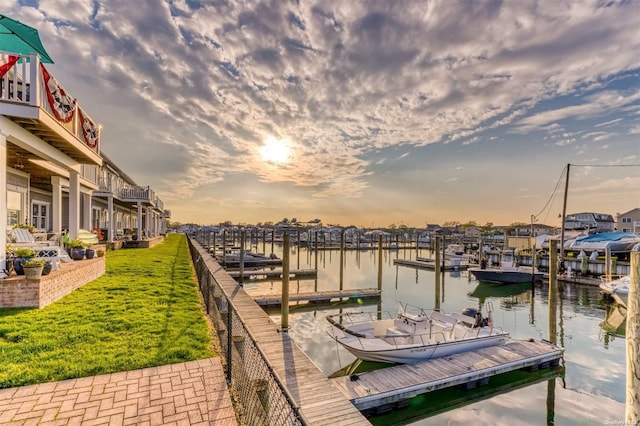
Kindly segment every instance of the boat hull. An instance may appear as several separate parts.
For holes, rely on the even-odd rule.
[[[533,274],[529,271],[510,271],[474,268],[469,268],[468,272],[472,273],[477,280],[482,282],[501,283],[509,284],[530,282],[535,281],[542,281],[544,274],[537,272]]]
[[[481,349],[487,347],[505,344],[508,340],[507,336],[487,336],[487,337],[467,342],[462,342],[458,341],[438,343],[430,346],[419,346],[407,348],[400,348],[383,351],[366,351],[338,342],[355,356],[360,359],[366,361],[406,364],[443,357],[465,352]]]

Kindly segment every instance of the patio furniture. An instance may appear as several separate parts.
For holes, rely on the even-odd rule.
[[[11,245],[20,248],[29,248],[38,252],[38,257],[48,258],[52,261],[53,269],[57,270],[59,265],[58,262],[62,261],[66,263],[73,263],[73,259],[71,259],[66,251],[58,244],[54,233],[53,240],[37,241],[27,228],[13,228],[10,235]]]

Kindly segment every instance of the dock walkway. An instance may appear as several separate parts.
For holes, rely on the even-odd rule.
[[[484,383],[491,376],[524,368],[535,368],[558,364],[565,349],[545,341],[528,340],[511,342],[504,345],[485,348],[478,350],[416,363],[399,365],[360,374],[356,377],[346,376],[330,379],[331,383],[335,386],[362,412],[390,404],[396,404],[418,395],[444,388],[460,385],[471,386],[478,383]]]
[[[414,260],[394,259],[392,264],[396,265],[412,267],[420,269],[435,270],[436,265],[434,261]],[[468,269],[471,265],[467,262],[462,262],[455,264],[449,261],[445,261],[444,267],[441,265],[442,270],[447,271],[459,271]]]
[[[365,288],[363,289],[337,290],[329,291],[322,291],[306,293],[289,294],[289,302],[303,301],[320,303],[323,302],[328,302],[336,299],[340,300],[347,299],[380,297],[382,291],[374,288]],[[279,306],[282,302],[282,297],[279,293],[272,295],[264,295],[252,296],[255,302],[261,306]]]
[[[243,271],[243,277],[247,280],[255,281],[273,279],[277,279],[281,280],[283,276],[282,270],[267,271],[263,270],[261,271]],[[317,277],[317,269],[297,269],[295,270],[289,270],[289,278],[295,280],[303,278],[311,279]],[[240,278],[240,271],[236,270],[227,270],[230,276],[236,280]]]

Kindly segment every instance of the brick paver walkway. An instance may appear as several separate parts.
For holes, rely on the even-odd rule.
[[[237,425],[222,366],[219,357],[131,371],[0,390],[0,425],[97,425],[101,424],[118,425]]]

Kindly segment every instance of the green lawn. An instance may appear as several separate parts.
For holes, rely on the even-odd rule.
[[[123,249],[107,253],[106,274],[43,309],[0,309],[0,388],[4,388],[143,368],[215,356],[210,331],[199,302],[197,286],[185,236],[181,234],[169,234],[163,243],[149,249]]]

